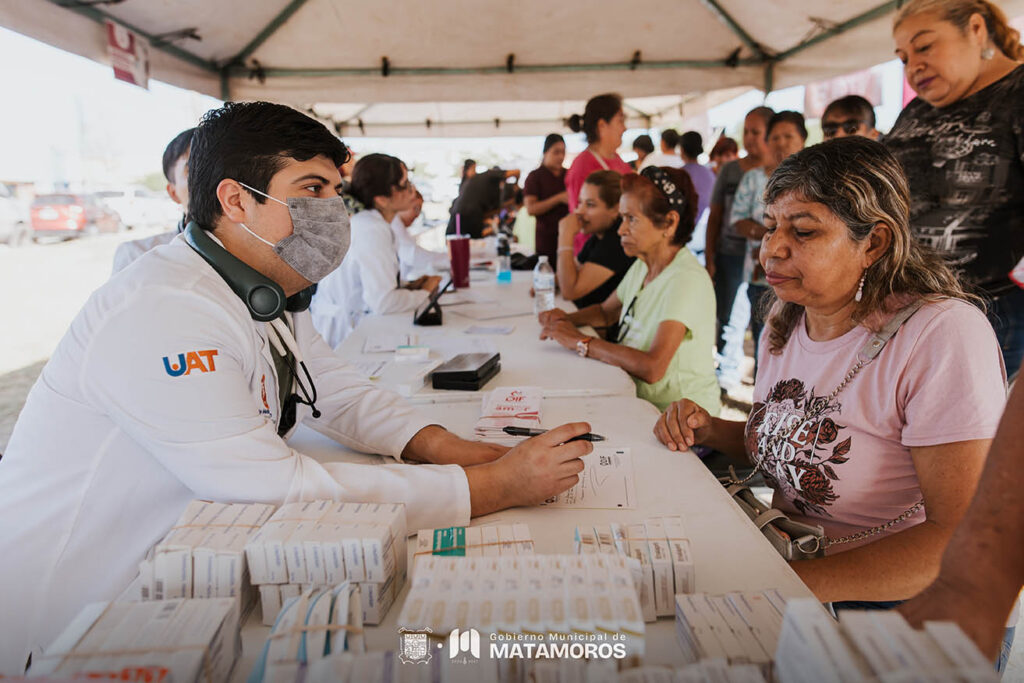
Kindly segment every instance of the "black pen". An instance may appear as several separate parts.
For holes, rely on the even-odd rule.
[[[503,427],[503,431],[507,434],[514,436],[535,437],[545,433],[549,430],[524,428],[511,426]],[[571,438],[567,442],[583,440],[593,442],[604,441],[606,438],[598,434],[588,433]]]

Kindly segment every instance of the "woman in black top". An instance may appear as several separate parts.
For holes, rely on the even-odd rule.
[[[907,105],[884,142],[903,164],[911,188],[911,227],[918,240],[940,252],[963,281],[991,299],[989,316],[1000,342],[1007,371],[1015,373],[1024,357],[1024,292],[1007,277],[1024,255],[1024,65],[1024,52],[1018,32],[1009,26],[1002,11],[988,0],[913,0],[898,14],[894,28],[895,51],[904,64],[907,81],[919,96]]]
[[[602,302],[613,292],[634,260],[623,251],[617,232],[621,221],[619,214],[619,201],[621,194],[621,176],[618,172],[601,170],[591,173],[585,180],[580,192],[579,202],[574,213],[568,215],[559,222],[557,279],[562,296],[573,301],[578,309]],[[581,233],[590,236],[577,257],[573,257],[573,245],[576,234]]]

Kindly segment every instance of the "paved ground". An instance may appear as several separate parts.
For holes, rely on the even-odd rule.
[[[5,449],[18,414],[32,385],[73,318],[92,292],[109,277],[113,254],[119,243],[161,231],[136,231],[107,235],[53,244],[32,245],[15,249],[0,244],[0,310],[3,316],[5,334],[0,334],[0,454]],[[745,419],[751,400],[752,388],[746,383],[732,392],[721,416],[728,419]],[[1024,635],[1014,649],[1003,682],[1024,682]],[[752,369],[752,359],[748,358],[745,370],[749,376]]]

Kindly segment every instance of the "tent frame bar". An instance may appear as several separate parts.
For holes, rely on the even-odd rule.
[[[202,58],[173,44],[161,41],[159,37],[111,15],[104,11],[93,6],[79,5],[66,5],[58,0],[48,0],[53,4],[64,9],[77,13],[101,24],[108,20],[124,27],[143,37],[149,42],[152,49],[159,50],[184,61],[205,71],[215,73],[219,70],[216,63]]]
[[[890,0],[878,6],[820,33],[777,55],[776,60],[781,61],[786,59],[835,36],[843,33],[875,19],[879,18],[900,7],[905,0]]]
[[[515,73],[555,73],[593,71],[651,70],[685,68],[698,69],[731,66],[724,60],[668,60],[664,61],[644,61],[638,64],[631,62],[531,65],[516,65]],[[265,67],[261,70],[267,78],[280,77],[303,77],[382,76],[380,67],[325,68],[321,69],[296,69]],[[391,67],[388,76],[443,76],[508,74],[506,65],[478,67]],[[251,70],[247,67],[229,64],[228,68],[233,75],[248,74]],[[748,58],[737,61],[736,66],[756,66],[762,64],[760,60]]]
[[[762,46],[751,37],[720,4],[717,0],[701,0],[702,4],[735,34],[754,54],[758,59],[763,60],[769,58]]]
[[[701,0],[702,4],[731,29],[756,56],[737,60],[678,60],[608,63],[529,65],[516,65],[516,73],[554,73],[651,69],[699,69],[744,66],[764,66],[764,92],[773,89],[775,66],[787,59],[822,42],[887,14],[900,6],[902,0],[889,0],[870,10],[839,24],[776,55],[769,55],[721,6],[717,0]],[[145,38],[153,49],[159,50],[219,77],[222,100],[230,100],[230,78],[234,75],[249,74],[253,71],[242,63],[290,19],[309,0],[291,0],[258,35],[236,55],[225,63],[207,60],[175,45],[160,41],[158,37],[93,6],[65,5],[59,0],[49,0],[52,4],[77,13],[101,24],[108,20],[119,24]],[[281,78],[294,77],[313,78],[351,76],[382,76],[380,67],[359,68],[295,69],[263,67],[261,73],[267,77]],[[390,67],[389,76],[443,76],[508,74],[507,65],[470,67]]]
[[[233,63],[241,64],[258,49],[305,4],[309,0],[291,0],[271,21],[267,26],[234,57],[228,62]]]

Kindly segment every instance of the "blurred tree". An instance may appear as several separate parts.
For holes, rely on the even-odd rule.
[[[154,172],[148,174],[137,181],[138,184],[140,184],[153,191],[160,191],[165,189],[167,182],[162,172]]]

